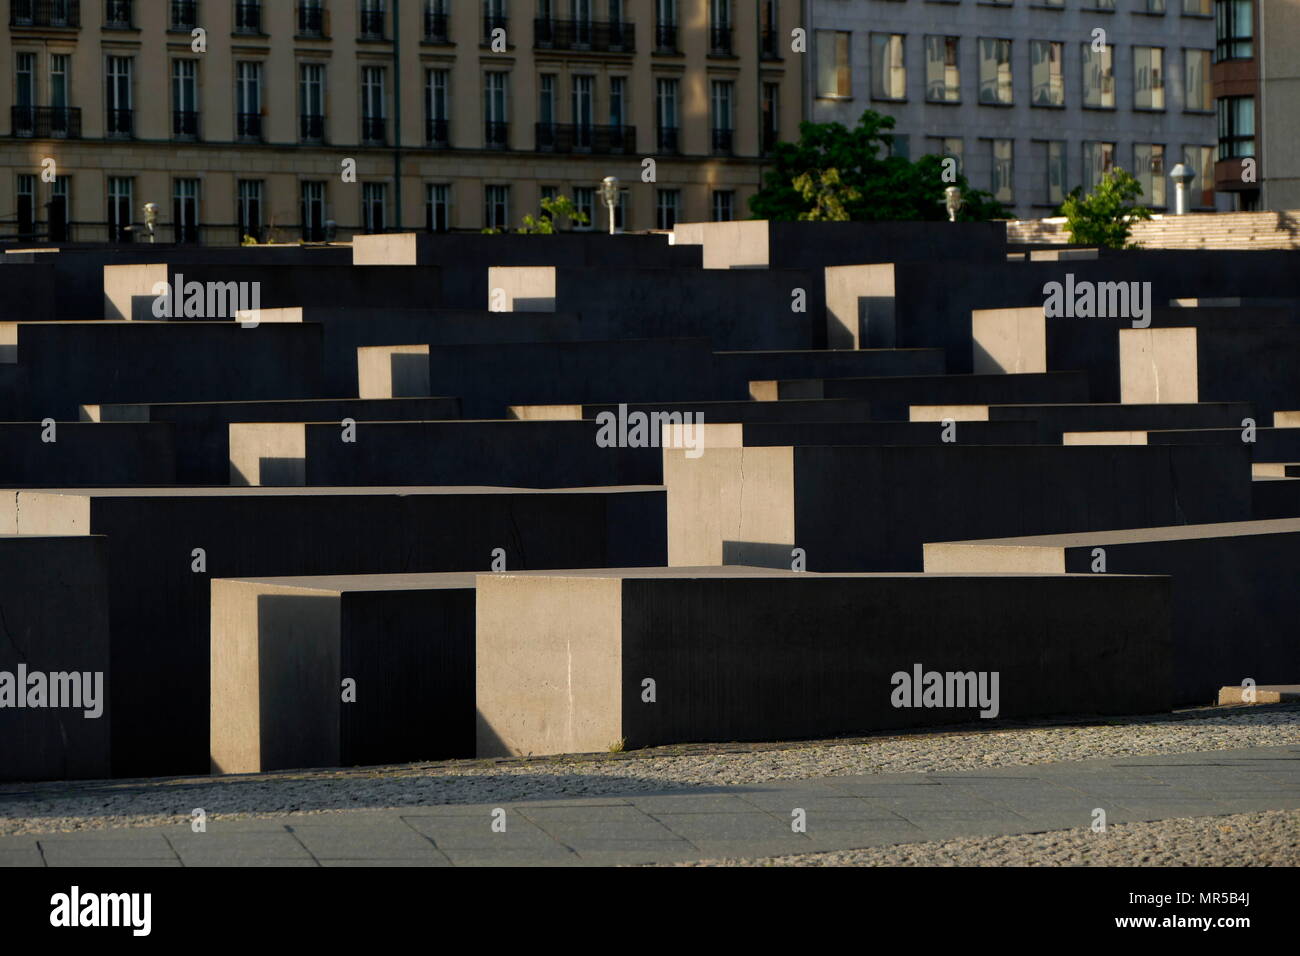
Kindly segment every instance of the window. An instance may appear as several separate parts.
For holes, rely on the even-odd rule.
[[[596,222],[596,212],[595,191],[594,187],[575,187],[573,193],[573,202],[576,212],[585,214],[587,218],[586,225],[575,220],[572,227],[576,230],[590,230]]]
[[[1163,67],[1163,48],[1136,46],[1134,50],[1134,77],[1135,109],[1165,110],[1164,72]]]
[[[658,189],[656,200],[656,216],[657,228],[661,230],[672,230],[679,216],[680,196],[680,191],[676,189]]]
[[[926,48],[926,97],[929,102],[960,102],[960,76],[958,56],[959,38],[954,36],[926,36],[925,40]]]
[[[110,136],[131,136],[133,127],[132,116],[132,58],[127,57],[109,56],[107,60],[107,131]]]
[[[18,53],[15,58],[16,63],[15,80],[15,107],[13,121],[13,131],[15,135],[33,136],[35,129],[35,53]]]
[[[363,232],[371,234],[382,233],[385,229],[385,215],[387,190],[385,183],[362,183],[362,222]]]
[[[764,59],[775,60],[780,58],[781,37],[779,25],[778,0],[759,0],[759,10],[760,56]]]
[[[571,97],[572,117],[575,128],[575,144],[581,147],[591,148],[591,128],[593,124],[593,77],[589,75],[574,75],[571,79]]]
[[[725,222],[734,220],[735,191],[731,190],[714,190],[712,196],[712,221],[719,222]]]
[[[1067,184],[1068,179],[1066,142],[1062,141],[1049,141],[1042,144],[1045,152],[1046,180],[1046,202],[1055,205],[1062,203],[1068,191]]]
[[[1215,204],[1214,191],[1214,166],[1216,150],[1214,146],[1189,145],[1183,147],[1184,161],[1195,173],[1197,177],[1192,181],[1196,188],[1190,193],[1194,205],[1204,208],[1213,208]]]
[[[841,97],[846,98],[851,96],[851,82],[849,45],[850,33],[833,31],[816,31],[817,79],[817,96],[831,98]]]
[[[1134,144],[1134,175],[1143,189],[1143,203],[1153,207],[1164,207],[1166,203],[1166,187],[1164,163],[1164,146],[1157,144]]]
[[[109,177],[107,185],[108,189],[108,213],[107,217],[109,236],[109,241],[119,243],[130,242],[132,237],[130,227],[132,223],[133,194],[133,180],[128,177]]]
[[[734,85],[731,81],[713,80],[711,84],[711,107],[712,151],[719,155],[730,155],[733,150],[733,120],[732,109]]]
[[[709,4],[710,14],[710,52],[714,54],[731,55],[732,48],[731,0],[710,0]]]
[[[504,148],[508,146],[507,79],[508,74],[501,72],[487,72],[485,76],[485,145],[489,147]]]
[[[1163,15],[1166,9],[1165,0],[1145,0],[1145,12],[1152,14],[1158,14]]]
[[[261,30],[261,5],[260,0],[236,0],[235,7],[235,33],[259,34]]]
[[[509,185],[486,185],[484,189],[485,206],[484,227],[492,229],[508,229],[509,215]]]
[[[1218,128],[1218,160],[1251,157],[1255,156],[1254,97],[1227,97],[1217,100]]]
[[[873,99],[902,100],[906,98],[906,78],[904,56],[904,36],[897,34],[878,34],[872,33],[870,38],[871,42],[871,95]]]
[[[675,79],[657,79],[656,84],[656,101],[658,150],[662,152],[675,153],[678,149],[678,95],[679,81]]]
[[[1093,4],[1092,9],[1113,11],[1115,8],[1115,0],[1093,0]]]
[[[656,12],[656,23],[655,50],[662,53],[676,52],[677,24],[677,11],[676,0],[656,0],[655,8]]]
[[[1008,105],[1013,102],[1011,55],[1012,40],[991,38],[979,38],[980,66],[980,102],[984,104]]]
[[[170,29],[174,31],[190,32],[197,24],[197,0],[170,0]]]
[[[447,232],[450,227],[451,184],[426,184],[426,229],[431,232]]]
[[[991,144],[991,170],[990,191],[995,199],[1000,202],[1009,203],[1014,200],[1013,181],[1013,157],[1014,141],[1009,139],[992,139]]]
[[[910,135],[894,133],[890,135],[887,156],[896,157],[910,160]]]
[[[1186,98],[1184,107],[1189,110],[1214,110],[1214,100],[1212,82],[1211,53],[1207,50],[1184,49]]]
[[[538,107],[539,121],[545,126],[552,126],[556,121],[555,113],[556,107],[555,82],[556,78],[554,74],[542,74],[539,79],[539,102]]]
[[[761,132],[762,140],[761,146],[764,153],[770,152],[779,140],[779,85],[775,83],[764,83],[762,91],[762,128]]]
[[[51,186],[51,197],[48,216],[48,237],[50,242],[62,242],[70,240],[70,178],[66,176],[57,176]]]
[[[1065,101],[1063,67],[1063,42],[1034,40],[1030,42],[1032,105],[1040,107],[1056,107],[1063,106]]]
[[[626,77],[609,77],[609,125],[617,130],[626,124]]]
[[[260,241],[262,228],[263,181],[257,180],[239,180],[237,188],[237,219],[240,242],[246,237],[251,237]]]
[[[360,7],[360,39],[381,40],[385,38],[385,5],[384,0],[361,0]]]
[[[959,137],[930,137],[927,141],[929,150],[934,154],[946,158],[953,158],[956,162],[956,172],[961,174],[963,166],[963,140]]]
[[[326,240],[325,197],[325,183],[320,181],[304,181],[301,185],[302,222],[303,240],[310,242],[320,242]]]
[[[199,239],[199,180],[190,178],[173,180],[173,218],[174,240],[179,243],[197,243]]]
[[[425,95],[426,143],[433,146],[447,146],[449,142],[449,82],[450,72],[446,69],[431,69],[426,71]]]
[[[66,110],[69,105],[69,82],[68,78],[70,57],[66,54],[50,54],[50,69],[49,102],[56,112]]]
[[[30,174],[17,174],[16,179],[16,198],[17,228],[20,236],[31,236],[35,234],[36,228],[35,212],[36,208],[36,189],[35,185],[36,177]]]
[[[177,59],[172,61],[173,136],[179,138],[196,138],[198,133],[197,62],[191,59]]]
[[[1113,70],[1113,45],[1105,45],[1101,51],[1095,51],[1090,43],[1084,43],[1082,47],[1083,107],[1115,109],[1115,90]]]
[[[1083,185],[1085,193],[1090,193],[1100,182],[1104,175],[1111,171],[1114,164],[1115,144],[1111,142],[1088,141],[1083,143],[1083,170],[1084,178]]]
[[[1216,0],[1215,8],[1216,22],[1216,38],[1215,61],[1253,58],[1253,0]]]
[[[377,66],[366,66],[361,68],[361,96],[362,142],[373,145],[386,143],[385,98],[385,68]]]
[[[237,62],[236,67],[236,133],[239,138],[246,140],[260,140],[262,135],[261,124],[261,62]]]
[[[1212,0],[1182,0],[1182,9],[1184,15],[1202,16],[1210,16],[1211,12],[1210,5]]]
[[[300,123],[300,137],[303,142],[315,143],[324,141],[324,65],[308,63],[300,65],[299,73]]]
[[[132,29],[132,0],[106,0],[104,22],[105,28],[112,29]]]
[[[324,37],[324,23],[323,0],[298,0],[298,22],[297,32],[299,36],[308,37]]]

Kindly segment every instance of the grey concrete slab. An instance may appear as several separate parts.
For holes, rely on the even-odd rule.
[[[177,481],[176,458],[173,427],[165,423],[134,423],[96,424],[72,421],[47,422],[0,422],[0,486],[23,487],[51,487],[123,485],[166,485]]]

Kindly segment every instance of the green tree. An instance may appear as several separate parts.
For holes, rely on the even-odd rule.
[[[567,196],[546,197],[541,200],[542,214],[535,218],[529,214],[523,217],[523,225],[519,231],[525,234],[553,234],[556,230],[556,219],[565,218],[576,224],[585,225],[590,221],[588,215],[579,211]]]
[[[1150,210],[1135,201],[1143,194],[1142,186],[1131,174],[1119,167],[1113,167],[1089,195],[1083,196],[1081,186],[1072,190],[1060,207],[1066,220],[1072,243],[1118,249],[1137,248],[1139,244],[1128,241],[1133,221],[1152,219]]]
[[[1008,211],[988,193],[973,189],[960,173],[945,177],[945,162],[942,157],[926,155],[914,162],[889,154],[895,119],[867,110],[852,130],[839,123],[801,123],[799,142],[776,144],[762,190],[750,198],[750,209],[757,218],[785,221],[829,217],[842,211],[845,219],[857,221],[880,220],[944,220],[947,216],[943,202],[944,189],[953,184],[962,190],[964,204],[958,218],[966,221],[1005,217]]]

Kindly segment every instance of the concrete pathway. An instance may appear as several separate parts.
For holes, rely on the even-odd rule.
[[[184,825],[0,837],[0,866],[154,866],[535,865],[630,864],[742,857],[751,858],[939,840],[1091,827],[1096,807],[1105,810],[1107,824],[1300,808],[1300,745],[1100,760],[948,773],[898,773],[827,777],[732,787],[677,789],[648,794],[528,801],[499,805],[455,805],[283,815],[270,819],[211,819],[201,834]],[[795,831],[801,810],[804,832]]]

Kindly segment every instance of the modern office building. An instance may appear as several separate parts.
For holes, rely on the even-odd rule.
[[[765,153],[777,139],[798,135],[804,70],[788,49],[790,32],[799,22],[799,0],[125,0],[4,0],[9,22],[0,39],[0,210],[0,236],[47,236],[59,242],[138,239],[146,203],[154,203],[160,239],[230,245],[245,236],[280,241],[383,230],[517,228],[546,195],[567,194],[598,230],[608,225],[598,186],[605,176],[618,176],[624,189],[615,222],[629,229],[670,228],[676,220],[742,219],[760,181]]]
[[[897,150],[914,157],[927,153],[953,156],[974,187],[989,190],[1022,218],[1048,216],[1074,186],[1090,187],[1113,165],[1128,169],[1143,183],[1145,203],[1158,211],[1174,205],[1168,173],[1180,160],[1195,169],[1191,209],[1215,209],[1216,120],[1212,76],[1215,47],[1215,9],[1208,0],[809,0],[814,34],[808,110],[813,121],[854,124],[868,108],[896,118]]]

